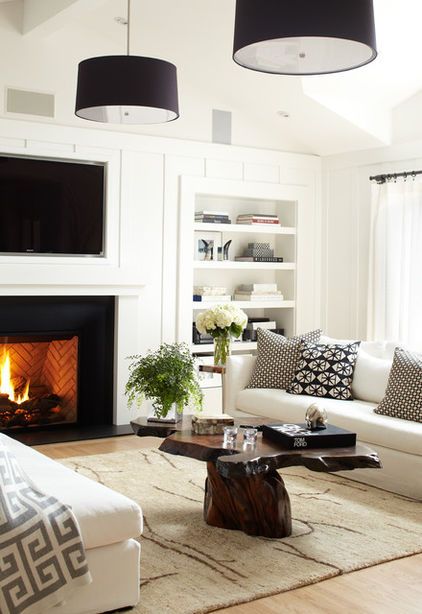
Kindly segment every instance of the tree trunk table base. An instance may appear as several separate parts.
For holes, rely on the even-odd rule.
[[[225,478],[218,472],[214,462],[210,461],[206,463],[208,476],[205,485],[204,518],[208,525],[226,529],[241,530],[249,535],[282,538],[291,535],[292,528],[290,500],[283,481],[278,472],[273,470],[266,473],[245,477]]]

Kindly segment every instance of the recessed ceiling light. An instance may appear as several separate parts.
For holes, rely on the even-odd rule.
[[[286,111],[282,110],[278,110],[276,114],[283,118],[288,118],[290,117],[290,113]]]

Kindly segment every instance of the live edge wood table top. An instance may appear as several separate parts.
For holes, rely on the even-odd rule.
[[[359,443],[352,447],[305,450],[287,450],[266,439],[259,433],[256,445],[244,447],[240,432],[236,446],[228,447],[224,445],[222,435],[209,436],[192,434],[189,417],[177,425],[173,425],[173,434],[166,437],[159,447],[161,451],[171,454],[184,456],[206,462],[208,475],[205,486],[204,517],[208,524],[222,528],[243,530],[246,534],[270,537],[285,537],[291,534],[291,520],[290,501],[282,479],[277,470],[289,466],[302,465],[313,471],[324,472],[332,472],[365,468],[380,468],[381,464],[376,452],[365,445]],[[248,418],[235,420],[235,424],[258,425],[275,421],[268,418]],[[143,435],[152,434],[144,431],[137,433]]]

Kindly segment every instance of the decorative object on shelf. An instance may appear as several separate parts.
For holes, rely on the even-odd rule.
[[[326,428],[328,421],[327,413],[324,407],[319,403],[312,403],[308,408],[306,412],[305,418],[306,424],[308,429],[313,430],[322,430]]]
[[[226,414],[221,414],[216,416],[206,415],[208,416],[192,416],[192,433],[199,435],[223,435],[225,427],[234,425],[234,418]]]
[[[291,75],[304,75],[327,74],[355,69],[373,61],[377,55],[373,0],[304,0],[286,3],[279,0],[237,0],[236,7],[233,58],[236,63],[248,69],[269,73]]]
[[[277,215],[252,213],[250,214],[242,214],[237,216],[236,224],[255,225],[280,225],[279,219]]]
[[[298,449],[305,448],[310,449],[344,447],[351,447],[356,445],[356,433],[329,424],[324,430],[309,430],[306,423],[294,424],[284,424],[264,424],[262,429],[263,437],[274,441],[283,448],[288,449]]]
[[[224,244],[223,249],[223,260],[227,261],[228,259],[229,261],[229,249],[232,242],[232,240],[229,240]]]
[[[228,212],[210,211],[200,211],[195,213],[195,222],[204,223],[227,224],[231,224],[230,216]]]
[[[242,256],[234,258],[236,261],[251,262],[283,262],[283,258],[274,256],[274,250],[270,247],[270,243],[260,243],[250,242],[247,247],[244,251]]]
[[[130,0],[128,0],[127,19],[127,55],[114,55],[89,58],[79,63],[75,112],[78,117],[88,120],[107,123],[126,124],[152,124],[173,121],[179,117],[179,113],[176,66],[170,62],[155,58],[130,55]]]
[[[129,377],[125,390],[129,406],[136,402],[139,406],[145,398],[151,400],[154,411],[151,421],[162,420],[176,422],[180,419],[184,407],[191,403],[196,411],[200,411],[202,407],[202,392],[198,382],[194,360],[187,345],[183,343],[164,344],[155,352],[151,352],[145,356],[136,355],[129,357],[132,361],[129,370]],[[167,418],[172,409],[176,413],[174,418]]]
[[[232,304],[228,303],[219,305],[198,314],[196,321],[196,326],[199,332],[210,334],[214,340],[214,365],[225,365],[230,352],[232,338],[239,338],[241,335],[247,323],[247,315],[240,309]]]
[[[197,232],[195,235],[195,248],[194,259],[197,261],[217,261],[218,248],[221,248],[221,233],[217,232],[205,232],[201,233]]]
[[[197,328],[195,322],[193,322],[193,327],[192,338],[193,344],[198,345],[209,344],[213,344],[213,340],[212,336],[205,333],[200,333]]]

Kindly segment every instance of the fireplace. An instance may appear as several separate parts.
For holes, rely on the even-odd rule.
[[[47,439],[36,437],[36,443],[43,441],[57,441],[85,437],[88,431],[95,433],[95,428],[113,425],[113,395],[114,319],[114,297],[0,297],[0,430],[28,442],[27,433],[49,432]],[[71,432],[79,432],[81,437],[72,437]],[[106,430],[104,434],[113,434]]]

